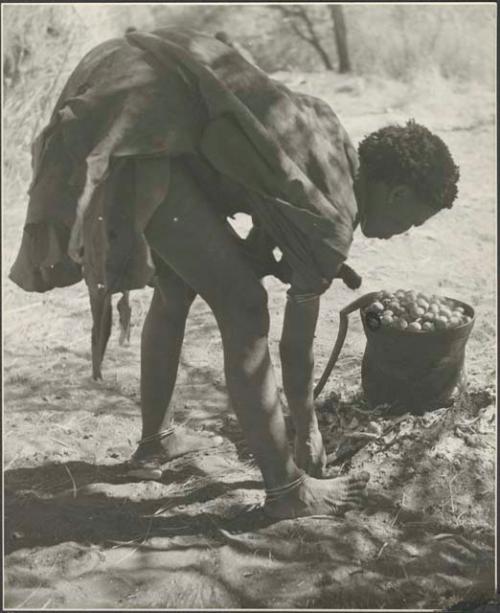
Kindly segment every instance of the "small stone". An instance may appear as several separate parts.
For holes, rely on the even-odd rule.
[[[386,445],[391,444],[395,439],[397,435],[397,433],[393,431],[394,432],[390,432],[383,437],[383,440]]]
[[[368,430],[375,433],[376,434],[380,435],[382,432],[382,427],[377,423],[373,421],[370,421],[367,426]]]

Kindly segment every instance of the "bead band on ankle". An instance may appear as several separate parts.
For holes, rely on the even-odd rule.
[[[139,446],[152,442],[161,440],[173,434],[175,430],[175,427],[169,427],[159,432],[149,436],[142,438],[139,442]]]
[[[278,487],[279,488],[266,489],[266,500],[273,500],[281,497],[298,488],[302,484],[306,477],[306,473],[304,471],[298,478],[286,485]]]

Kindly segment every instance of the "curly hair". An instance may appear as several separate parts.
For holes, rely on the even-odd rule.
[[[368,135],[359,145],[358,150],[360,161],[369,179],[386,182],[391,185],[402,183],[412,188],[419,197],[435,209],[451,208],[457,194],[457,184],[459,177],[459,168],[455,164],[447,146],[440,138],[413,120],[409,120],[405,126],[390,125]]]

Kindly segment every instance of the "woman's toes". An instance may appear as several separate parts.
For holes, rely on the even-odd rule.
[[[358,484],[352,484],[348,487],[347,492],[349,495],[354,494],[352,495],[362,494],[365,490],[366,492],[366,484],[362,484],[356,483]]]
[[[366,497],[366,495],[361,492],[351,492],[353,493],[349,493],[349,495],[345,498],[349,501],[358,502],[363,501]]]
[[[343,514],[348,511],[352,510],[356,510],[359,506],[360,505],[353,501],[349,501],[345,500],[340,503],[338,502],[334,505],[332,505],[335,514]]]
[[[345,503],[344,508],[347,510],[356,510],[358,509],[360,505],[360,501],[356,500],[349,500]]]
[[[349,486],[352,487],[359,487],[364,488],[368,482],[370,478],[369,474],[365,472],[354,475],[352,475],[349,479]]]

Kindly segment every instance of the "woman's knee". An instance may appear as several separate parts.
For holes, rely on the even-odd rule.
[[[174,293],[161,295],[161,303],[159,306],[164,317],[170,320],[180,321],[185,320],[188,314],[195,297],[195,293],[190,290],[185,290]]]
[[[176,325],[182,325],[188,316],[189,310],[195,296],[194,292],[189,291],[179,287],[176,291],[167,291],[160,286],[156,286],[154,292],[148,314],[148,319],[153,319],[158,322],[173,323]]]

